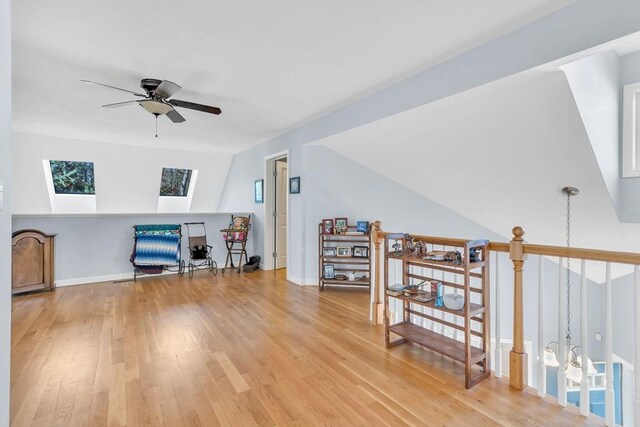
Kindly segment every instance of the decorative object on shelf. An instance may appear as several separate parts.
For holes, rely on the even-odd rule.
[[[362,221],[360,220],[356,222],[356,231],[359,232],[366,234],[369,232],[369,222],[367,221]]]
[[[348,280],[347,279],[347,275],[341,274],[336,274],[335,276],[335,280],[344,281]]]
[[[436,307],[442,307],[444,306],[443,295],[444,290],[442,289],[444,288],[443,283],[439,282],[437,286],[436,299],[434,305]]]
[[[326,257],[336,257],[337,253],[337,251],[335,247],[327,247],[323,248],[323,256]]]
[[[325,264],[323,268],[323,275],[324,279],[335,279],[335,268],[333,264]]]
[[[424,294],[426,295],[417,295],[412,298],[415,301],[422,303],[426,303],[434,300],[434,297],[430,295]]]
[[[351,281],[355,281],[357,276],[356,277],[356,272],[354,271],[349,274],[348,275],[348,280]]]
[[[362,258],[367,258],[369,255],[369,248],[366,246],[353,246],[353,254],[352,252],[353,257]]]
[[[348,222],[347,218],[335,218],[334,226],[336,234],[342,234],[347,232],[347,222]]]
[[[403,284],[397,284],[393,285],[390,285],[387,289],[387,294],[392,296],[396,296],[403,295],[404,291],[407,287]]]
[[[263,191],[264,181],[263,179],[259,179],[254,181],[254,199],[255,203],[264,203],[264,198]]]
[[[395,242],[392,246],[395,255],[401,255],[403,251],[403,245],[399,242],[404,239],[408,236],[402,233],[393,233],[388,235],[388,239],[391,239],[395,241]]]
[[[448,262],[459,264],[462,262],[462,257],[459,251],[449,251],[445,254],[444,259],[447,263]]]
[[[289,193],[292,194],[299,194],[301,186],[300,177],[291,177],[289,181]]]
[[[322,222],[322,233],[325,234],[334,234],[334,220],[332,219],[323,219]]]
[[[350,257],[351,255],[351,247],[347,246],[338,246],[337,249],[337,256],[340,257]]]
[[[566,376],[572,381],[580,383],[582,379],[582,355],[577,355],[577,349],[583,349],[579,346],[572,345],[571,320],[571,279],[570,258],[567,258],[566,263],[567,315],[567,326],[565,340],[565,359],[561,367],[566,371]],[[571,197],[575,196],[579,194],[579,189],[572,187],[566,187],[561,190],[567,196],[567,221],[566,240],[568,249],[570,247],[571,239]],[[545,346],[543,360],[546,366],[559,367],[560,364],[555,353],[552,348],[553,343],[559,348],[560,343],[552,341]],[[587,356],[588,370],[588,375],[594,375],[597,373],[592,361]]]
[[[444,295],[443,300],[444,306],[450,310],[461,310],[464,306],[464,296],[462,295],[449,293]]]
[[[445,259],[446,251],[440,251],[432,250],[434,251],[429,251],[424,258],[424,259],[428,260],[441,261],[445,261]]]
[[[472,262],[480,262],[482,259],[482,254],[481,249],[477,248],[471,248],[469,252],[469,261]]]

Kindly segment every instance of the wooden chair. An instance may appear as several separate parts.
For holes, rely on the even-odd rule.
[[[247,264],[248,258],[246,247],[248,239],[248,235],[250,228],[251,230],[250,216],[241,216],[231,215],[231,223],[229,228],[221,230],[224,234],[223,236],[227,250],[227,255],[222,273],[226,271],[227,268],[236,268],[233,261],[233,255],[239,255],[237,270],[239,274],[241,271],[243,254]]]

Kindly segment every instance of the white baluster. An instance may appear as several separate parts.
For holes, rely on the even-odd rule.
[[[634,380],[634,421],[636,426],[640,425],[640,269],[638,265],[634,265],[634,283],[635,295],[634,318]]]
[[[566,379],[566,368],[565,364],[566,360],[566,323],[567,319],[566,308],[567,301],[565,291],[565,286],[563,282],[563,258],[559,258],[559,271],[558,294],[558,361],[559,363],[557,379],[558,385],[558,405],[565,407],[567,404]]]
[[[584,416],[588,416],[590,412],[589,407],[589,390],[588,367],[588,334],[587,301],[586,260],[581,260],[581,360],[582,374],[580,390],[580,413]]]
[[[539,276],[538,287],[538,371],[537,392],[538,396],[543,397],[546,395],[546,366],[544,363],[544,350],[545,346],[544,339],[544,309],[543,311],[544,303],[544,285],[543,272],[544,258],[539,255],[539,267],[538,272]]]
[[[500,274],[499,267],[499,261],[500,253],[496,251],[495,272],[495,336],[496,338],[494,360],[495,358],[495,375],[498,379],[502,377],[502,355],[501,344],[500,321],[500,293],[499,278]]]
[[[606,379],[605,400],[605,426],[615,426],[615,401],[613,371],[613,351],[612,336],[613,332],[612,319],[612,296],[610,263],[606,262],[605,305],[605,375]]]

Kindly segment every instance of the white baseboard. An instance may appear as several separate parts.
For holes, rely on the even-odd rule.
[[[300,286],[317,286],[319,282],[311,280],[306,280],[306,281],[298,277],[294,276],[291,275],[287,273],[287,277],[286,278],[287,280]]]
[[[109,274],[111,275],[93,276],[60,280],[56,280],[55,283],[56,287],[62,287],[79,285],[124,280],[133,280],[134,276],[132,271],[131,273]],[[168,275],[177,274],[177,271],[165,271],[161,273],[152,275],[155,276]],[[139,278],[143,278],[148,275],[140,275]]]

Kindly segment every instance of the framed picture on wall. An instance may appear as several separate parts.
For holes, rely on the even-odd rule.
[[[254,185],[254,195],[255,203],[264,203],[264,195],[263,191],[264,187],[264,180],[262,179],[258,179],[260,180],[255,180]]]
[[[292,194],[299,194],[300,192],[300,177],[291,177],[289,181],[289,193]]]

